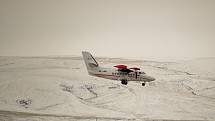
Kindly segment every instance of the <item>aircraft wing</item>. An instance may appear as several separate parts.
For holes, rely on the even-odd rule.
[[[118,71],[123,72],[129,73],[134,71],[131,70],[129,69],[118,69]]]
[[[123,65],[117,65],[113,67],[119,68],[118,69],[118,71],[128,73],[133,72],[133,70],[127,68],[127,66]]]

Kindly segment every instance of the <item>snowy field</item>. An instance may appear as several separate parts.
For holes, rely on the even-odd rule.
[[[140,67],[149,75],[156,78],[155,82],[148,83],[143,88],[140,83],[130,82],[127,86],[123,85],[118,81],[115,81],[89,76],[83,61],[81,57],[0,57],[0,121],[91,121],[98,120],[107,121],[134,120],[141,121],[184,120],[215,120],[215,58],[202,58],[184,61],[168,62],[143,61],[114,58],[96,58],[100,65],[107,67],[112,67],[118,64],[124,64],[130,67]]]

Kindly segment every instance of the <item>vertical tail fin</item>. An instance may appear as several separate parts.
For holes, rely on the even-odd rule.
[[[83,51],[82,52],[83,58],[87,68],[89,74],[93,72],[93,71],[98,69],[99,65],[94,58],[89,52]]]

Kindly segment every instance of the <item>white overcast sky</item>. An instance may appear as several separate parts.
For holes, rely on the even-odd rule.
[[[215,57],[215,0],[0,0],[0,55],[5,56],[23,56],[68,55],[81,55],[81,50],[87,50],[98,56],[140,58],[145,58],[152,57],[156,58],[165,57],[174,57],[178,58],[189,57]]]

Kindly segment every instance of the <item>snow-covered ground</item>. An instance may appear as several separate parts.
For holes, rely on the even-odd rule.
[[[156,81],[149,83],[143,88],[140,83],[130,82],[127,86],[121,85],[119,81],[115,81],[93,77],[88,75],[83,61],[81,57],[0,57],[0,121],[8,121],[15,120],[24,121],[35,120],[39,121],[60,120],[64,121],[71,120],[157,120],[165,119],[172,120],[215,120],[215,58],[203,58],[184,61],[168,62],[143,61],[114,58],[96,58],[101,65],[107,67],[112,67],[117,64],[125,64],[131,67],[133,66],[140,67],[149,75],[155,77]]]

